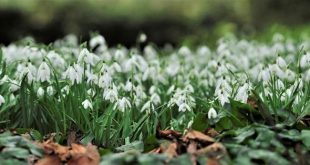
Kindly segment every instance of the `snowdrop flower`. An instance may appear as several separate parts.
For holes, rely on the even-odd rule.
[[[296,76],[295,72],[291,71],[293,70],[287,69],[285,72],[285,79],[290,82],[294,82],[295,78],[296,80]]]
[[[187,86],[186,84],[185,91],[190,93],[194,93],[194,89],[192,85],[190,84],[188,84]]]
[[[5,103],[5,100],[3,96],[1,94],[0,96],[0,106]]]
[[[139,38],[139,42],[142,43],[144,43],[147,39],[147,38],[146,34],[142,33],[143,34],[140,34]]]
[[[239,101],[243,103],[246,103],[248,98],[248,90],[249,86],[246,82],[243,86],[239,87],[239,88],[235,97],[235,100]]]
[[[82,67],[77,64],[72,65],[74,66],[69,66],[67,70],[65,71],[64,76],[64,77],[69,79],[70,80],[72,85],[76,83],[76,84],[80,84],[82,82],[83,72],[84,72]]]
[[[179,49],[178,53],[183,56],[190,56],[191,55],[191,51],[187,46],[183,46]]]
[[[133,87],[133,85],[130,78],[127,80],[125,87],[124,85],[124,90],[128,92],[131,91],[132,91]]]
[[[168,88],[167,93],[169,96],[175,89],[175,85],[172,85]]]
[[[216,70],[215,76],[218,77],[222,76],[228,73],[229,73],[228,70],[225,65],[224,65],[220,63],[218,63],[217,72]]]
[[[111,68],[113,71],[120,72],[122,71],[121,66],[119,64],[119,62],[118,64],[115,60],[111,66]]]
[[[100,88],[105,88],[109,87],[112,82],[112,78],[110,74],[109,74],[107,70],[105,70],[105,72],[100,74],[98,85]]]
[[[49,67],[45,61],[44,59],[43,61],[40,66],[39,65],[37,77],[38,81],[45,82],[45,81],[50,82],[50,78],[51,72]]]
[[[154,85],[152,85],[149,90],[149,94],[153,94],[157,92],[158,91],[160,90]]]
[[[217,69],[219,65],[217,61],[213,60],[212,60],[208,62],[207,68],[211,70],[209,71],[216,72]]]
[[[160,104],[161,102],[160,96],[156,93],[153,93],[151,96],[150,100],[152,100],[150,101],[156,105]]]
[[[118,108],[118,110],[122,111],[120,112],[125,112],[125,109],[130,108],[131,108],[131,105],[129,101],[126,97],[121,98],[123,99],[118,99],[114,107],[114,109]]]
[[[268,82],[270,80],[271,76],[270,72],[268,68],[264,68],[266,69],[262,69],[259,74],[258,76],[258,80],[261,81]]]
[[[229,103],[229,94],[227,92],[223,91],[221,91],[217,96],[217,97],[223,107],[225,104],[225,103]]]
[[[78,63],[81,64],[81,62],[85,62],[86,64],[90,64],[92,66],[96,65],[95,64],[99,59],[95,54],[91,53],[85,48],[80,52],[78,59]]]
[[[276,82],[276,88],[281,90],[285,89],[284,83],[279,79],[277,79]]]
[[[48,57],[54,67],[56,68],[60,68],[63,69],[65,65],[65,61],[59,54],[54,51],[50,51],[47,55],[47,59]]]
[[[14,80],[13,79],[10,83],[10,87],[9,88],[11,92],[14,92],[20,89],[20,83],[18,81]]]
[[[300,62],[300,66],[301,68],[305,68],[310,66],[310,53],[307,53],[301,57]]]
[[[104,100],[108,100],[113,103],[117,100],[118,100],[118,93],[117,88],[114,83],[111,88],[111,86],[106,90],[104,90],[103,97]]]
[[[26,64],[24,74],[23,72],[22,76],[27,75],[28,84],[29,84],[35,80],[36,78],[37,71],[35,67],[30,63],[30,62]],[[22,79],[22,77],[19,78]]]
[[[220,94],[225,93],[229,95],[232,91],[232,88],[228,82],[229,81],[225,76],[223,77],[219,79],[218,79],[215,91],[215,95],[222,95]]]
[[[303,73],[303,77],[304,81],[309,82],[310,82],[310,69],[307,70],[307,71]]]
[[[53,86],[48,86],[47,89],[47,94],[50,96],[54,95],[54,90]]]
[[[87,99],[83,101],[82,104],[85,110],[86,109],[93,109],[92,103]]]
[[[210,49],[206,46],[205,45],[200,47],[197,49],[197,54],[201,56],[204,56],[212,54],[211,53]]]
[[[277,65],[282,69],[286,69],[287,65],[286,61],[281,57],[279,55],[276,60]]]
[[[188,106],[189,105],[184,102],[182,102],[179,106],[178,110],[180,111],[178,112],[185,112],[186,110],[191,111],[192,109]]]
[[[91,39],[89,43],[89,44],[92,49],[99,45],[100,51],[102,51],[106,49],[106,42],[103,36],[99,35],[96,36],[92,38]]]
[[[299,76],[292,86],[293,91],[294,90],[297,89],[298,86],[298,90],[302,90],[302,89],[304,85],[303,81],[301,77],[302,76]]]
[[[93,89],[89,89],[88,91],[87,89],[87,94],[92,97],[94,97],[96,93]]]
[[[12,101],[15,101],[16,98],[14,94],[12,93],[11,93],[9,98],[11,102]]]
[[[179,73],[180,68],[180,64],[177,60],[176,62],[173,62],[168,65],[165,70],[168,75],[172,77],[176,75],[177,75],[178,71]]]
[[[70,90],[70,87],[68,85],[64,86],[61,90],[61,93],[65,94],[63,95],[68,95]]]
[[[156,51],[151,45],[147,45],[144,49],[144,54],[146,57],[146,59],[151,60],[156,58],[157,56],[157,52]]]
[[[141,111],[142,112],[147,111],[145,112],[149,113],[153,110],[155,109],[154,104],[153,105],[152,101],[148,100],[150,101],[148,101],[142,106]]]
[[[217,113],[215,109],[214,108],[210,108],[208,112],[208,119],[211,119],[209,120],[217,118]]]
[[[72,66],[69,66],[65,72],[64,75],[65,78],[69,78],[69,80],[70,80],[73,85],[76,79],[77,81],[77,77],[76,72]]]
[[[97,84],[98,82],[98,76],[96,74],[89,72],[91,71],[86,71],[87,82],[86,80],[87,84],[91,84],[92,83]]]
[[[43,88],[41,87],[39,87],[37,91],[37,97],[41,98],[42,97],[43,97],[45,92]]]
[[[283,80],[284,79],[286,78],[285,72],[276,64],[272,64],[274,65],[270,65],[269,68],[271,75],[276,76]]]

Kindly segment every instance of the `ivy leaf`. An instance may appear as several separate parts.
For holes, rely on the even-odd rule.
[[[310,148],[310,130],[302,130],[301,133],[301,137],[302,141],[306,147]]]

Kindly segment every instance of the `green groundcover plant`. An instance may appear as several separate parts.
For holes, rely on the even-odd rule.
[[[103,36],[95,35],[87,43],[79,44],[77,37],[71,35],[47,45],[37,44],[29,38],[0,48],[0,128],[20,128],[37,130],[34,140],[42,140],[42,135],[58,132],[57,140],[62,143],[66,140],[66,136],[71,130],[75,131],[80,141],[85,144],[91,142],[103,148],[114,149],[124,144],[128,145],[138,141],[146,143],[149,138],[155,135],[157,128],[177,130],[182,132],[187,129],[193,129],[203,131],[212,127],[221,134],[216,139],[225,145],[231,155],[225,162],[233,161],[241,164],[264,162],[268,164],[276,163],[285,164],[292,162],[300,162],[309,153],[310,141],[308,115],[310,111],[309,93],[310,71],[310,40],[305,37],[301,40],[286,38],[280,34],[274,34],[272,41],[263,43],[255,41],[240,40],[232,36],[219,39],[217,48],[213,51],[206,45],[199,46],[194,50],[184,46],[177,49],[159,49],[151,43],[141,49],[140,43],[145,42],[146,36],[141,36],[135,48],[116,47],[109,47]],[[142,144],[142,152],[146,146]],[[296,145],[300,146],[297,150]]]

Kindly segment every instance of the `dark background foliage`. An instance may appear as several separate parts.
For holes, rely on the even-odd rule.
[[[163,45],[168,42],[176,45],[184,42],[191,43],[211,42],[215,40],[224,33],[231,32],[240,35],[255,35],[275,24],[279,24],[288,27],[296,27],[308,25],[310,22],[310,0],[219,0],[215,1],[209,0],[195,0],[191,1],[181,0],[173,0],[169,1],[161,0],[53,0],[49,1],[33,0],[0,0],[0,43],[7,44],[29,35],[33,37],[40,42],[49,43],[67,34],[73,33],[79,36],[81,42],[87,40],[91,31],[100,33],[104,35],[110,45],[115,45],[121,43],[127,46],[131,46],[135,44],[137,35],[142,32],[146,33],[149,40],[159,45]]]

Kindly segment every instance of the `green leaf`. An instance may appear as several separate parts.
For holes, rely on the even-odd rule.
[[[232,128],[233,127],[233,123],[231,121],[229,117],[224,117],[220,119],[218,123],[217,123],[215,128],[217,131],[228,130]]]
[[[239,130],[238,132],[241,132],[238,136],[234,138],[236,141],[236,143],[241,143],[247,138],[253,135],[254,135],[255,132],[253,128],[249,127],[245,127],[245,128]]]
[[[129,151],[132,150],[136,150],[140,152],[141,152],[145,149],[144,148],[143,142],[139,141],[136,141],[132,142],[128,144],[123,145],[114,149],[116,149],[116,151],[123,152]]]
[[[257,150],[252,150],[248,151],[248,156],[253,159],[259,159],[267,163],[268,164],[275,164],[288,165],[290,164],[286,159],[282,157],[278,154],[277,153],[266,150],[263,150],[259,149]]]
[[[13,148],[9,147],[11,148],[6,148],[2,150],[2,154],[11,155],[9,156],[15,157],[21,159],[27,159],[30,154],[29,153],[27,149],[19,148]]]
[[[147,137],[144,141],[144,151],[146,152],[151,150],[159,146],[158,141],[155,135],[154,135]]]
[[[192,164],[192,162],[190,158],[190,155],[186,154],[184,154],[182,155],[177,157],[177,158],[173,159],[168,163],[171,165],[187,165]]]
[[[305,146],[309,148],[310,148],[310,130],[302,130],[301,133],[301,139]]]
[[[203,113],[198,113],[196,117],[194,119],[194,123],[193,121],[192,128],[195,130],[200,131],[204,131],[209,127],[207,116],[207,114]]]

